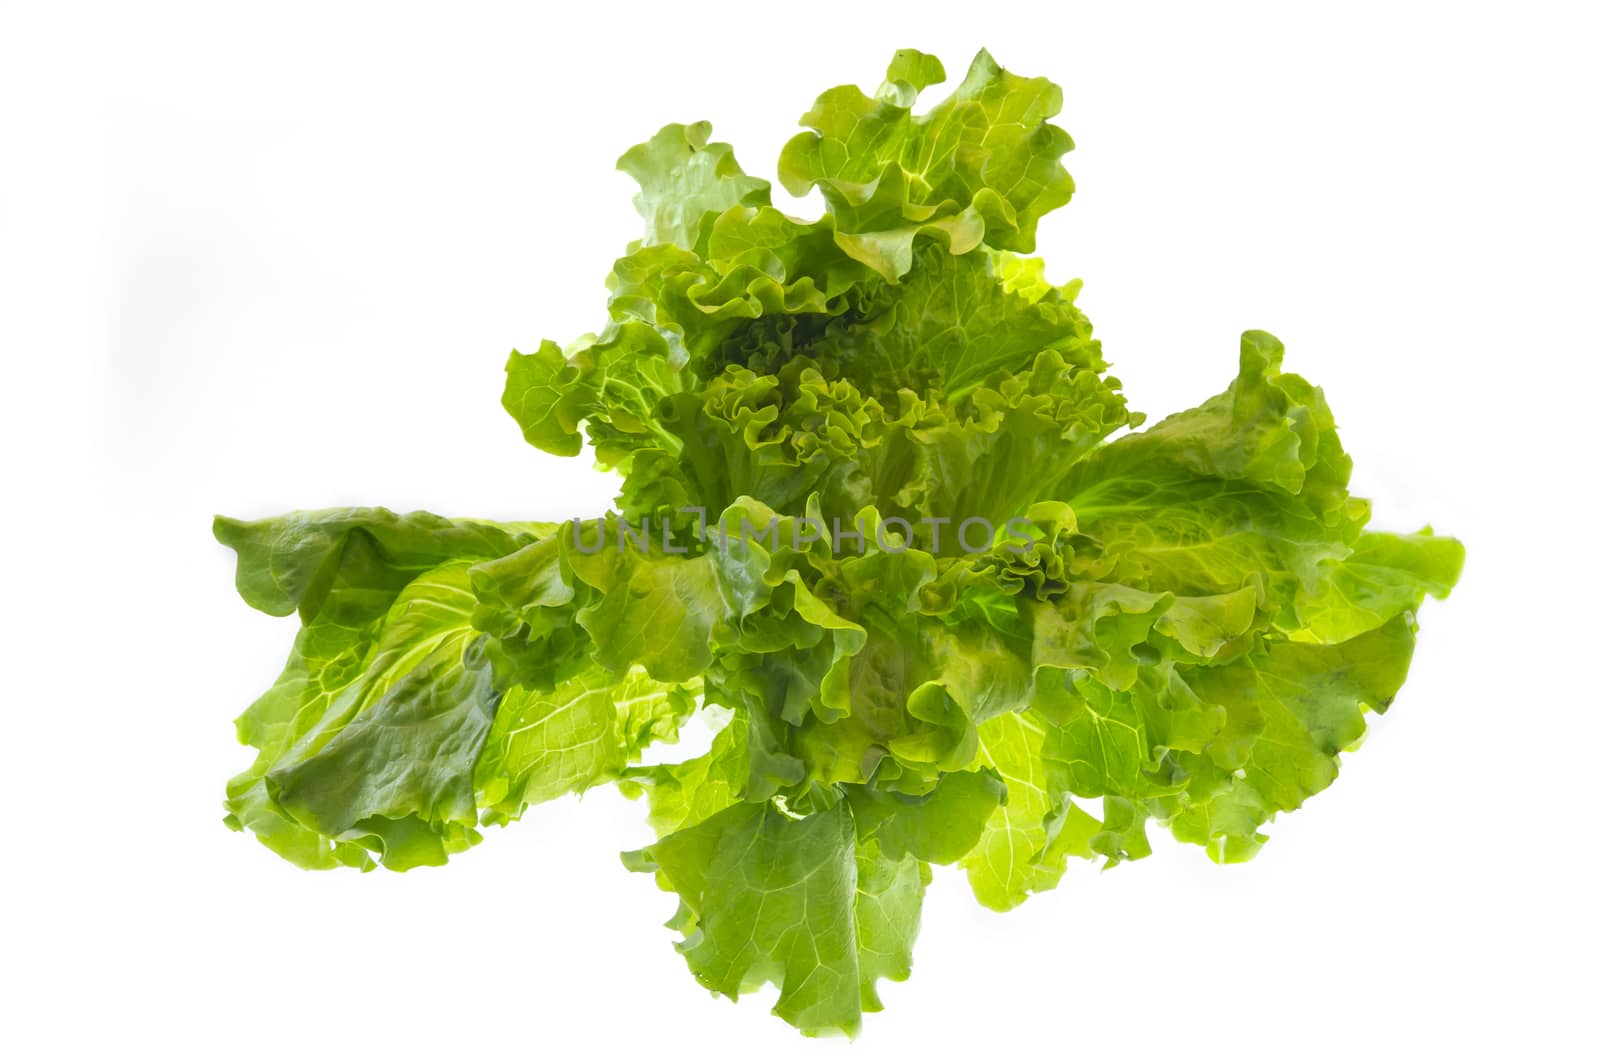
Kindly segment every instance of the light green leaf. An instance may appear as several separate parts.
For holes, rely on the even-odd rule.
[[[770,803],[739,803],[692,827],[670,834],[633,860],[636,868],[655,869],[662,887],[678,892],[684,908],[674,924],[686,933],[680,947],[697,979],[713,991],[734,999],[768,981],[779,986],[779,999],[773,1011],[808,1035],[858,1032],[861,1012],[880,1008],[874,984],[877,978],[903,979],[909,972],[911,943],[917,931],[926,867],[912,858],[887,859],[873,842],[859,846],[848,804],[838,801],[832,808],[799,818]]]
[[[813,131],[798,135],[783,149],[778,168],[781,181],[792,194],[803,195],[814,185],[821,189],[847,252],[894,280],[909,270],[913,240],[920,234],[934,235],[958,255],[984,243],[997,249],[1032,251],[1038,217],[1069,201],[1074,185],[1058,159],[1074,146],[1065,132],[1047,121],[1061,110],[1060,88],[1042,78],[1023,79],[1002,70],[986,52],[978,53],[963,83],[921,117],[910,112],[919,91],[944,79],[942,66],[917,52],[900,52],[890,66],[886,85],[873,100],[851,85],[826,91],[801,121]]]
[[[471,773],[499,699],[469,620],[474,603],[464,563],[442,565],[410,583],[393,604],[358,678],[329,703],[321,716],[272,762],[264,775],[265,790],[274,805],[300,824],[340,843],[353,843],[378,852],[387,867],[401,870],[420,864],[442,864],[447,856],[476,842]]]
[[[1364,710],[1385,710],[1404,682],[1414,647],[1414,627],[1408,613],[1354,639],[1331,645],[1272,642],[1226,666],[1192,669],[1186,677],[1199,699],[1226,705],[1233,726],[1237,714],[1254,734],[1240,759],[1231,747],[1219,747],[1203,760],[1191,755],[1181,759],[1196,777],[1171,822],[1174,836],[1204,845],[1214,860],[1231,862],[1250,859],[1266,839],[1257,830],[1277,812],[1297,809],[1306,799],[1326,788],[1338,774],[1338,754],[1358,741],[1365,730]]]
[[[1005,802],[993,810],[977,843],[959,860],[979,901],[989,908],[1002,911],[1016,907],[1031,894],[1053,888],[1059,881],[1065,863],[1042,859],[1051,839],[1048,824],[1061,808],[1050,794],[1043,758],[1046,723],[1030,713],[1012,713],[991,720],[979,728],[980,764],[995,771],[1005,786]]]
[[[627,545],[584,554],[574,545],[565,556],[579,577],[599,592],[596,599],[577,612],[577,620],[593,640],[595,661],[616,673],[640,664],[657,681],[676,683],[694,680],[711,664],[711,631],[730,613],[719,588],[716,571],[710,555],[686,556],[654,554]]]
[[[736,205],[770,205],[769,182],[745,175],[734,158],[730,144],[707,143],[712,127],[707,121],[690,125],[668,124],[649,141],[631,148],[616,164],[639,183],[641,190],[633,202],[646,223],[645,244],[671,243],[690,250],[697,248],[704,219]]]
[[[1381,626],[1397,615],[1418,609],[1427,594],[1443,600],[1459,578],[1464,561],[1464,547],[1455,539],[1434,537],[1430,531],[1407,535],[1364,531],[1347,557],[1337,563],[1317,584],[1315,592],[1299,602],[1296,615],[1303,624],[1305,637],[1328,643],[1346,640]]]
[[[504,823],[518,818],[526,807],[619,778],[648,744],[675,740],[679,724],[693,710],[695,687],[661,684],[634,670],[619,680],[608,671],[595,665],[548,693],[515,686],[504,696],[475,769],[476,796],[488,823]]]

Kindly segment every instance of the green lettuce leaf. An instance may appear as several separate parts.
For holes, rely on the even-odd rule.
[[[619,778],[653,742],[675,740],[679,724],[695,709],[694,687],[653,682],[641,671],[631,672],[621,680],[597,665],[564,683],[552,693],[516,686],[503,697],[474,770],[478,806],[485,807],[484,820],[502,824],[518,818],[526,807]]]
[[[645,245],[672,243],[692,251],[700,242],[703,222],[736,205],[770,205],[769,182],[745,174],[734,158],[730,144],[707,142],[712,127],[706,121],[688,125],[667,125],[648,142],[634,147],[622,156],[617,166],[640,183],[641,191],[633,201],[646,222]]]
[[[1391,620],[1383,626],[1336,645],[1267,642],[1261,649],[1224,666],[1193,671],[1188,680],[1202,702],[1226,704],[1228,728],[1252,734],[1248,741],[1218,741],[1203,755],[1181,754],[1180,761],[1192,777],[1184,792],[1173,800],[1172,831],[1178,839],[1204,844],[1215,861],[1243,861],[1253,856],[1265,839],[1257,830],[1276,813],[1294,809],[1332,783],[1338,772],[1338,754],[1356,744],[1366,729],[1364,711],[1385,711],[1401,687],[1411,662],[1415,631],[1408,612]]]
[[[471,841],[470,829],[463,827],[447,769],[432,771],[428,740],[458,724],[468,739],[493,705],[466,660],[466,645],[459,635],[466,622],[465,563],[515,549],[545,528],[453,521],[423,512],[400,516],[383,509],[342,509],[249,522],[218,518],[214,527],[217,538],[238,552],[238,587],[246,601],[272,615],[299,613],[303,624],[281,676],[235,723],[240,741],[259,750],[255,763],[227,785],[228,824],[248,829],[273,850],[302,867],[372,866],[370,851],[396,846],[396,867],[411,858],[441,859],[446,843],[457,848]],[[381,703],[391,726],[442,712],[419,742],[395,748],[411,758],[394,766],[430,789],[401,792],[403,802],[350,819],[348,813],[373,786],[373,777],[351,776],[340,806],[301,804],[298,814],[273,797],[273,773],[312,758],[362,710]],[[436,698],[424,678],[393,688],[421,663],[442,681]],[[317,824],[322,808],[343,823],[330,831]],[[369,737],[382,743],[385,734],[374,726]]]
[[[685,935],[679,947],[699,981],[715,992],[735,999],[769,981],[781,992],[773,1011],[806,1034],[857,1033],[862,1013],[881,1010],[875,986],[877,979],[904,980],[910,973],[910,947],[918,929],[923,891],[931,876],[926,864],[910,856],[889,857],[875,840],[860,841],[848,802],[840,801],[828,809],[797,817],[775,804],[740,803],[667,837],[629,859],[634,868],[654,871],[661,886],[678,894],[682,905],[671,925]]]
[[[504,612],[507,565],[556,544],[548,525],[507,526],[449,521],[424,512],[403,516],[376,509],[309,513],[255,523],[218,519],[216,536],[238,548],[242,593],[265,610],[302,613],[303,626],[282,676],[236,723],[241,741],[258,749],[256,763],[228,784],[228,820],[303,868],[374,867],[374,857],[393,870],[438,864],[479,841],[477,823],[514,820],[525,806],[616,778],[654,741],[674,739],[679,722],[693,709],[699,681],[665,685],[637,673],[611,674],[596,663],[543,689],[507,682],[503,643],[478,628]]]
[[[909,270],[913,240],[930,235],[959,255],[983,244],[999,249],[1032,252],[1038,217],[1070,200],[1074,185],[1058,159],[1074,146],[1065,132],[1047,121],[1061,110],[1061,90],[1045,78],[1023,79],[1001,69],[985,50],[979,52],[964,80],[950,96],[919,117],[910,112],[920,91],[945,79],[942,65],[934,58],[910,50],[898,53],[875,99],[851,85],[826,91],[801,121],[813,131],[797,135],[784,149],[777,168],[784,186],[796,196],[818,186],[836,223],[840,245],[853,256],[894,280]]]
[[[502,401],[529,444],[564,457],[587,451],[618,480],[615,512],[562,524],[501,524],[352,508],[214,526],[239,557],[237,587],[250,606],[301,622],[283,675],[237,721],[257,760],[227,786],[228,822],[305,868],[438,865],[543,802],[610,783],[643,802],[656,842],[623,858],[678,896],[678,948],[700,983],[727,998],[773,983],[777,1014],[806,1034],[856,1033],[882,982],[906,979],[932,865],[955,866],[982,905],[1004,911],[1060,884],[1072,857],[1107,867],[1149,856],[1161,830],[1227,864],[1256,856],[1274,819],[1319,794],[1403,686],[1425,598],[1445,598],[1462,573],[1463,546],[1449,537],[1374,529],[1324,392],[1284,368],[1284,346],[1264,331],[1243,333],[1235,378],[1217,395],[1150,425],[1129,408],[1072,283],[1053,284],[1032,252],[1039,218],[1072,197],[1057,86],[1005,71],[984,51],[945,99],[921,103],[946,72],[936,57],[899,51],[875,97],[848,85],[823,92],[777,160],[777,178],[794,194],[821,191],[821,217],[791,217],[703,123],[667,126],[618,161],[637,184],[642,233],[611,266],[606,309],[594,333],[510,355]],[[672,740],[695,711],[714,731],[705,754],[643,765],[647,747]]]

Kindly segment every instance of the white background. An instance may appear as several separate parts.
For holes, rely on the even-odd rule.
[[[4,422],[4,872],[0,1049],[10,1056],[571,1056],[1059,1055],[1282,1056],[1588,1052],[1594,972],[1595,609],[1596,75],[1579,6],[1204,9],[1023,4],[683,4],[430,8],[277,4],[118,9],[0,6],[0,401]],[[979,44],[1012,69],[1062,84],[1078,197],[1040,232],[1052,279],[1087,278],[1082,299],[1135,406],[1158,416],[1197,403],[1232,378],[1239,331],[1263,326],[1287,342],[1290,366],[1326,388],[1380,527],[1434,525],[1467,541],[1468,569],[1454,599],[1427,607],[1411,682],[1330,791],[1278,824],[1255,863],[1223,869],[1157,831],[1155,856],[1105,873],[1076,866],[1058,889],[1005,916],[984,912],[949,871],[930,890],[911,982],[890,985],[857,1044],[806,1041],[769,1014],[770,993],[732,1005],[697,986],[661,926],[675,902],[615,857],[648,841],[642,809],[606,790],[542,807],[441,871],[305,874],[219,824],[222,781],[249,761],[229,722],[274,677],[294,630],[239,603],[208,518],[357,503],[493,518],[556,518],[602,510],[613,487],[587,465],[534,452],[497,405],[505,353],[600,326],[607,268],[637,227],[614,157],[667,121],[708,118],[762,176],[818,91],[848,80],[872,90],[896,47],[940,53],[956,79]]]

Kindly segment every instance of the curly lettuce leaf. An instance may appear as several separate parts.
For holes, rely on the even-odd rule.
[[[645,245],[672,243],[691,250],[700,244],[703,222],[736,205],[770,205],[769,182],[745,174],[733,156],[730,144],[709,142],[710,122],[700,122],[690,125],[668,124],[649,141],[631,149],[618,160],[618,168],[632,176],[642,188],[633,202],[646,223]]]
[[[926,514],[958,512],[1003,523],[1041,494],[1040,474],[1057,479],[1115,430],[1143,419],[1129,410],[1075,299],[1076,285],[1019,284],[1016,261],[980,255],[955,256],[929,246],[900,285],[860,288],[842,311],[771,316],[726,327],[718,361],[682,369],[680,380],[707,373],[705,381],[675,392],[660,388],[654,415],[667,440],[635,430],[625,462],[614,431],[620,413],[632,418],[634,409],[603,401],[588,407],[588,430],[600,456],[624,470],[623,511],[630,515],[687,504],[718,511],[742,496],[755,497],[785,513],[800,515],[810,494],[817,493],[825,510],[844,515],[872,505],[886,515],[920,520]],[[586,371],[582,353],[570,362],[575,371]],[[568,418],[560,428],[576,432],[577,418]],[[685,331],[691,349],[699,335]]]
[[[781,181],[792,194],[803,195],[814,186],[820,188],[837,225],[840,247],[892,280],[909,271],[913,244],[918,236],[934,237],[958,255],[985,244],[996,249],[1032,252],[1038,218],[1070,200],[1074,184],[1059,160],[1073,145],[1069,135],[1047,121],[1061,110],[1061,89],[1044,78],[1020,78],[1000,68],[986,51],[979,51],[961,85],[921,117],[910,112],[920,91],[945,79],[941,64],[930,56],[909,50],[898,53],[875,99],[848,85],[826,91],[801,121],[812,130],[794,137],[784,149],[777,165]]]

